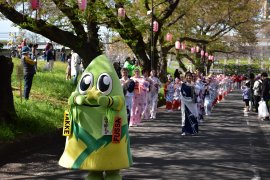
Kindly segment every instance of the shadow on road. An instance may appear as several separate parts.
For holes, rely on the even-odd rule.
[[[121,173],[124,180],[141,179],[157,179],[180,180],[198,179],[202,180],[217,179],[250,179],[254,178],[269,179],[270,175],[270,160],[269,145],[268,141],[269,137],[265,128],[260,127],[270,122],[261,123],[258,120],[255,113],[249,113],[247,117],[243,115],[243,102],[239,91],[234,91],[215,107],[211,116],[206,116],[204,122],[199,126],[200,131],[198,135],[194,136],[181,136],[181,115],[179,111],[170,113],[165,112],[163,108],[159,108],[158,119],[154,120],[145,120],[142,127],[130,127],[131,148],[133,156],[134,164],[131,168],[122,170]],[[69,170],[60,167],[57,163],[63,151],[65,138],[58,134],[57,138],[45,139],[42,147],[38,147],[33,150],[18,154],[1,161],[0,176],[6,179],[84,179],[88,172]],[[30,141],[24,148],[33,146]]]

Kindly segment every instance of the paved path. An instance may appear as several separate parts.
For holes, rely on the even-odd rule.
[[[234,91],[215,107],[212,114],[206,117],[204,122],[200,127],[200,133],[196,136],[180,136],[180,112],[166,113],[163,108],[159,109],[158,119],[144,122],[142,127],[134,127],[130,128],[131,143],[134,164],[130,169],[126,169],[121,171],[124,180],[147,179],[190,180],[205,180],[214,179],[225,180],[230,179],[265,180],[270,179],[270,121],[266,122],[258,121],[255,113],[243,114],[243,103],[240,92]],[[64,138],[57,139],[53,138],[48,141],[40,148],[39,146],[30,151],[23,152],[16,156],[5,158],[4,162],[0,163],[0,179],[83,179],[88,173],[84,171],[76,171],[63,169],[56,164],[63,150],[64,144]]]

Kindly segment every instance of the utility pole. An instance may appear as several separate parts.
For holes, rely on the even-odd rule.
[[[154,69],[154,63],[153,65],[154,61],[154,35],[153,28],[154,16],[153,12],[154,14],[154,7],[153,0],[151,0],[151,7],[152,5],[151,11],[152,9],[151,18],[151,57],[150,55],[151,63],[151,70]]]

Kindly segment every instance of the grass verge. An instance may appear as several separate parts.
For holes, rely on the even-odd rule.
[[[26,136],[36,134],[44,134],[52,132],[56,129],[62,126],[64,110],[68,108],[67,103],[68,98],[75,87],[71,82],[65,80],[65,71],[67,64],[57,61],[55,63],[53,71],[51,72],[43,70],[45,65],[45,61],[38,61],[38,70],[34,77],[33,82],[32,88],[30,94],[30,99],[27,101],[20,97],[20,89],[22,93],[23,91],[23,85],[20,87],[20,81],[17,76],[16,67],[21,64],[19,59],[13,59],[14,67],[12,78],[12,82],[14,102],[15,108],[18,118],[15,124],[0,124],[0,140],[5,141],[9,141],[21,136]],[[24,84],[22,79],[21,83]]]

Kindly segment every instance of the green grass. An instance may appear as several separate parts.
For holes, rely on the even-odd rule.
[[[20,96],[20,82],[16,75],[16,68],[20,63],[20,59],[13,59],[14,67],[12,78],[12,82],[14,102],[15,108],[18,118],[15,124],[0,124],[0,140],[5,140],[3,141],[12,140],[19,136],[26,136],[34,134],[42,134],[49,133],[54,131],[62,126],[64,110],[68,108],[67,102],[68,98],[75,88],[75,86],[71,84],[71,82],[65,80],[65,70],[67,65],[59,61],[55,62],[54,69],[52,72],[44,71],[43,68],[45,65],[45,61],[38,61],[38,72],[35,74],[29,100],[27,101],[22,98],[22,102]],[[23,91],[23,85],[22,86],[22,93]]]

